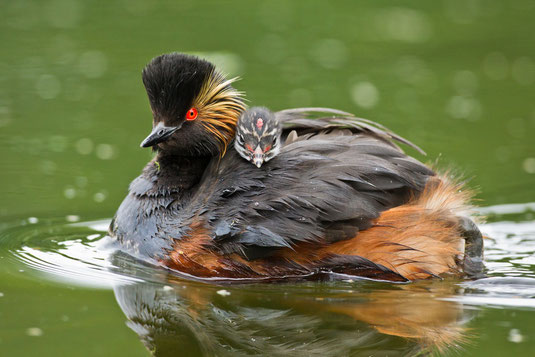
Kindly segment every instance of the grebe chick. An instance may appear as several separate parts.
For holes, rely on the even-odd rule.
[[[235,150],[246,160],[251,162],[259,168],[266,162],[270,160],[280,152],[282,128],[275,115],[268,109],[264,107],[252,107],[242,113],[237,123],[236,136],[234,143]]]

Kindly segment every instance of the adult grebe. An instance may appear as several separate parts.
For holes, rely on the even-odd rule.
[[[155,149],[156,156],[133,182],[110,227],[110,233],[127,252],[139,258],[196,278],[221,279],[278,279],[307,277],[333,273],[392,281],[406,281],[449,275],[477,274],[481,269],[482,239],[479,230],[468,217],[470,192],[402,152],[393,141],[409,143],[378,124],[336,110],[311,108],[288,110],[275,113],[283,125],[280,151],[268,161],[265,156],[270,151],[261,146],[264,158],[255,162],[260,169],[245,160],[234,150],[227,150],[234,139],[237,120],[245,109],[240,92],[208,62],[192,56],[174,53],[155,57],[145,68],[142,75],[153,113],[153,130],[140,146]],[[311,118],[325,111],[328,117]]]

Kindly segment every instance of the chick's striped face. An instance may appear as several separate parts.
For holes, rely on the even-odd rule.
[[[259,167],[265,162],[269,161],[279,153],[280,147],[281,128],[273,113],[265,108],[255,107],[244,112],[238,120],[235,144],[235,149],[243,158]]]

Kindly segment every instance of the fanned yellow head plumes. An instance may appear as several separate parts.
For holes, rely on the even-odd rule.
[[[199,113],[199,118],[205,130],[214,136],[219,140],[221,156],[224,155],[230,142],[235,137],[236,124],[241,112],[246,109],[243,100],[243,93],[235,89],[230,85],[239,78],[227,79],[221,74],[215,70],[207,77],[193,103]]]

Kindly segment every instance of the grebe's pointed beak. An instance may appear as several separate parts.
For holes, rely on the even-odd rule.
[[[144,139],[140,146],[144,148],[153,146],[168,139],[173,133],[180,129],[181,125],[174,127],[169,127],[165,126],[163,122],[159,122],[156,126],[154,126],[152,131],[147,138]]]
[[[253,163],[259,168],[261,167],[264,161],[264,155],[260,145],[257,145],[257,146],[254,152],[253,153]]]

